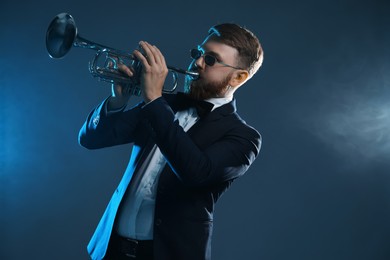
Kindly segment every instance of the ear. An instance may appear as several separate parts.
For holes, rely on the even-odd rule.
[[[244,70],[238,70],[234,72],[230,81],[229,80],[229,85],[233,87],[233,88],[237,88],[243,84],[249,79],[249,75],[248,71]]]

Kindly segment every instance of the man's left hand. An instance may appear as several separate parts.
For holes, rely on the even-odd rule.
[[[146,103],[150,102],[162,96],[162,91],[164,84],[166,78],[168,73],[168,69],[164,57],[158,48],[155,46],[141,40],[140,46],[144,51],[144,56],[139,50],[135,50],[133,53],[139,60],[142,64],[141,83],[141,87],[143,95],[143,98]]]

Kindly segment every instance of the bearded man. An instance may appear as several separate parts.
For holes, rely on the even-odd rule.
[[[263,51],[257,37],[250,31],[236,24],[224,23],[211,28],[205,40],[196,48],[191,51],[192,62],[189,66],[189,71],[199,73],[198,77],[186,76],[185,93],[169,94],[162,94],[163,87],[168,71],[164,57],[157,47],[144,41],[140,41],[140,49],[132,52],[142,66],[140,85],[143,101],[130,109],[126,109],[130,95],[128,86],[115,84],[112,88],[112,94],[90,113],[79,134],[79,143],[90,150],[133,142],[132,154],[128,166],[118,187],[115,191],[97,228],[88,246],[88,251],[92,259],[150,259],[163,260],[167,259],[199,260],[211,258],[211,243],[214,207],[219,198],[235,180],[246,172],[259,153],[261,142],[260,134],[239,117],[236,111],[236,102],[233,94],[257,72],[263,61]],[[134,69],[121,64],[117,68],[130,77],[134,77]]]

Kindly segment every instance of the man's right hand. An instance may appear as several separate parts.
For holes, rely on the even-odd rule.
[[[115,110],[117,110],[121,108],[126,105],[131,95],[130,92],[130,87],[125,85],[113,84],[112,83],[112,87],[111,92],[112,92],[111,96],[108,101],[107,108],[108,111]],[[118,68],[117,70],[130,77],[132,77],[134,74],[132,70],[130,68],[123,64],[118,64]]]

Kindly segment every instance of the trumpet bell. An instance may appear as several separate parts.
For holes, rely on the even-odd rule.
[[[49,26],[46,35],[46,47],[49,54],[51,58],[61,58],[67,54],[72,47],[75,40],[77,36],[77,28],[75,22],[73,18],[70,14],[65,13],[61,13],[56,16],[52,21]]]

